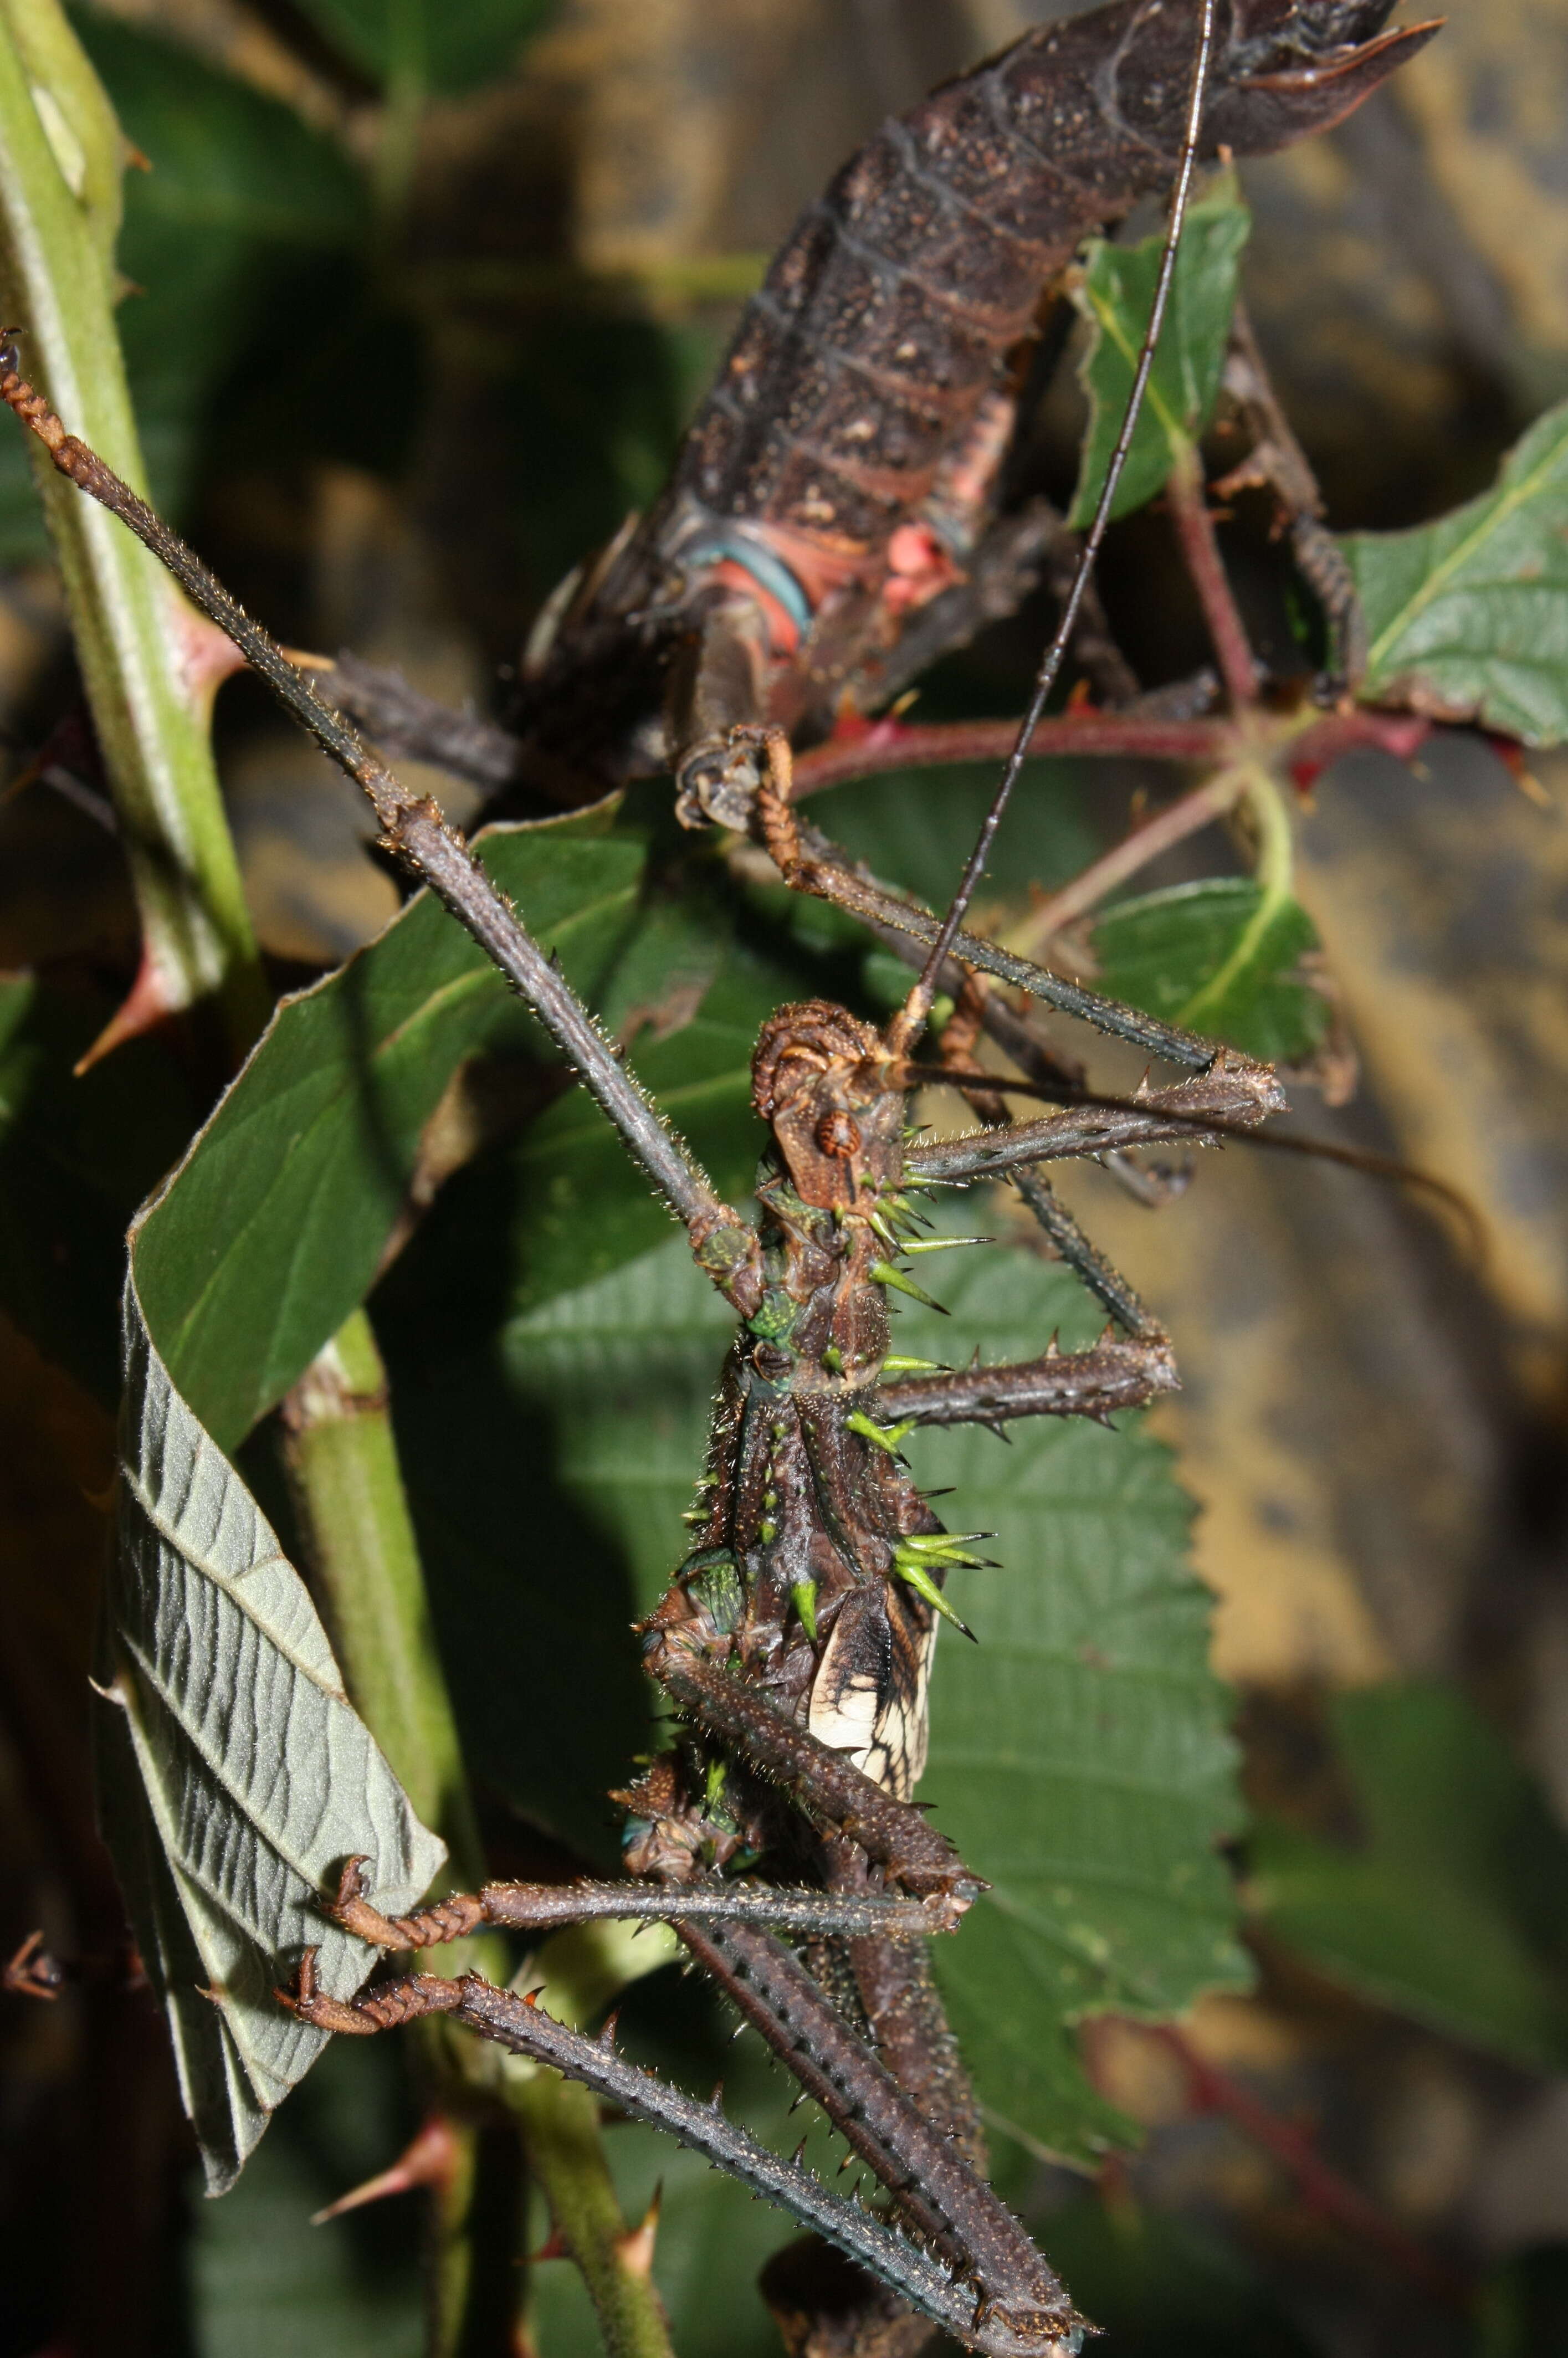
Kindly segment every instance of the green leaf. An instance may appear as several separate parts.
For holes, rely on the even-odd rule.
[[[511,70],[518,46],[547,21],[554,0],[461,0],[461,5],[437,6],[428,0],[299,0],[300,13],[360,67],[381,83],[403,76],[442,94],[452,95]]]
[[[137,1231],[136,1277],[148,1322],[173,1374],[220,1444],[232,1448],[281,1395],[366,1293],[415,1168],[421,1132],[460,1063],[481,1050],[523,1052],[541,1035],[493,968],[437,902],[416,895],[377,939],[322,982],[280,1004],[263,1039]],[[491,829],[479,840],[479,854],[585,995],[599,1000],[620,947],[635,928],[646,846],[638,835],[608,836],[596,821]]]
[[[1368,670],[1358,691],[1365,700],[1398,703],[1447,720],[1474,719],[1534,745],[1554,744],[1568,735],[1568,402],[1543,414],[1507,457],[1495,488],[1432,524],[1399,533],[1352,535],[1342,541],[1365,611],[1369,641]]]
[[[1328,1021],[1328,1002],[1301,974],[1302,961],[1319,947],[1311,920],[1296,900],[1248,879],[1213,879],[1173,887],[1114,905],[1097,918],[1092,936],[1096,987],[1114,998],[1217,1038],[1267,1062],[1292,1063],[1305,1058],[1321,1041]]]
[[[1273,1936],[1335,1979],[1460,2039],[1528,2067],[1560,2071],[1568,2065],[1568,1843],[1537,1789],[1488,1723],[1452,1688],[1410,1685],[1371,1687],[1338,1697],[1332,1707],[1332,1729],[1363,1821],[1365,1836],[1356,1848],[1326,1844],[1271,1818],[1255,1830],[1250,1901]]]
[[[1153,497],[1207,425],[1217,400],[1236,294],[1239,260],[1251,223],[1233,174],[1226,173],[1189,210],[1183,232],[1166,315],[1138,424],[1111,511],[1113,517],[1127,514]],[[1090,406],[1090,421],[1069,520],[1080,529],[1091,523],[1121,426],[1152,306],[1164,240],[1162,232],[1130,247],[1096,241],[1073,297],[1094,330],[1079,373]]]
[[[384,1758],[349,1704],[329,1641],[306,1589],[243,1481],[176,1389],[146,1330],[134,1283],[126,1284],[126,1377],[115,1562],[102,1621],[100,1811],[146,1968],[168,2013],[184,2104],[196,2127],[211,2193],[231,2186],[274,2110],[319,2056],[326,2037],[300,2024],[276,2001],[274,1985],[307,1945],[318,1947],[321,1986],[346,1998],[375,1965],[376,1952],[322,1920],[316,1902],[346,1855],[364,1854],[401,1909],[421,1897],[445,1857],[444,1845],[419,1823]]]
[[[450,1681],[471,1765],[526,1814],[608,1866],[616,1858],[616,1820],[603,1795],[625,1781],[633,1754],[648,1740],[647,1704],[629,1626],[645,1592],[656,1594],[676,1559],[669,1552],[704,1449],[714,1374],[734,1323],[595,1107],[573,1091],[513,1145],[484,1158],[452,1182],[375,1300],[378,1330],[390,1365],[399,1444]],[[727,1196],[745,1195],[763,1135],[751,1107],[751,1057],[760,1021],[789,993],[787,975],[733,951],[692,1022],[637,1054],[638,1071],[675,1117]],[[607,1500],[643,1497],[651,1481],[659,1494],[657,1512],[606,1513]],[[570,1662],[568,1681],[543,1666]]]
[[[1086,2156],[1125,2129],[1083,2079],[1068,2027],[1100,2009],[1154,2016],[1183,2010],[1206,1987],[1247,1985],[1248,1965],[1236,1942],[1233,1885],[1216,1846],[1239,1824],[1226,1693],[1207,1665],[1210,1600],[1186,1563],[1191,1504],[1174,1481],[1171,1455],[1133,1419],[1114,1433],[1081,1419],[1015,1422],[1008,1447],[981,1429],[912,1434],[906,1451],[923,1486],[954,1486],[940,1510],[952,1528],[990,1527],[1001,1571],[955,1572],[947,1586],[979,1645],[940,1639],[932,1685],[932,1750],[922,1797],[992,1889],[933,1955],[957,2032],[989,2111],[1028,2144]],[[946,1319],[911,1305],[901,1313],[896,1347],[960,1364],[977,1346],[988,1360],[1035,1357],[1059,1325],[1065,1347],[1090,1341],[1101,1319],[1072,1279],[1025,1253],[979,1249],[942,1264]]]
[[[193,1117],[185,1087],[170,1059],[150,1040],[132,1041],[78,1077],[72,1068],[108,1022],[114,1002],[96,990],[71,990],[25,974],[0,979],[0,1303],[44,1353],[111,1404],[119,1391],[119,1297],[124,1277],[124,1231],[135,1208],[189,1140]]]
[[[809,813],[854,859],[864,861],[880,876],[941,909],[950,896],[996,790],[1000,764],[971,763],[883,773],[849,784],[813,801]],[[1027,763],[986,868],[988,892],[1022,895],[1033,884],[1050,892],[1076,874],[1094,856],[1098,842],[1081,805],[1073,766],[1060,762]]]
[[[935,1679],[929,1792],[944,1825],[996,1889],[938,1949],[938,1967],[986,2103],[1034,2145],[1083,2156],[1126,2131],[1081,2075],[1069,2025],[1098,2007],[1157,2014],[1186,2005],[1200,1988],[1244,1981],[1228,1876],[1214,1847],[1238,1823],[1223,1693],[1206,1668],[1207,1597],[1184,1567],[1188,1509],[1162,1449],[1141,1432],[1044,1420],[1015,1424],[1010,1449],[986,1433],[914,1435],[906,1445],[922,1480],[958,1485],[943,1515],[956,1528],[995,1528],[1004,1571],[955,1574],[955,1597],[983,1641],[977,1650],[943,1635]],[[618,1610],[609,1660],[634,1680],[636,1642],[625,1625],[658,1599],[682,1553],[683,1526],[731,1322],[677,1238],[610,1275],[517,1312],[487,1347],[473,1326],[433,1350],[427,1324],[389,1329],[400,1433],[443,1628],[443,1646],[478,1758],[524,1810],[609,1856],[613,1821],[597,1799],[647,1736],[642,1712],[627,1700],[606,1714],[592,1662]],[[1099,1321],[1070,1277],[1023,1253],[978,1250],[942,1268],[950,1319],[905,1309],[897,1341],[921,1357],[1037,1356],[1058,1325],[1066,1340],[1088,1340]],[[511,1422],[483,1422],[483,1374],[500,1361]],[[496,1632],[495,1606],[510,1592],[511,1626],[535,1633],[529,1647]],[[497,1505],[487,1513],[475,1499],[498,1453]]]
[[[189,498],[211,404],[243,355],[265,346],[264,366],[284,378],[298,371],[303,353],[326,332],[340,330],[348,300],[344,272],[366,244],[372,217],[363,177],[344,149],[304,124],[292,109],[193,56],[190,50],[93,11],[81,14],[77,27],[126,133],[152,168],[127,173],[117,266],[135,289],[120,303],[117,318],[157,505],[177,511]]]

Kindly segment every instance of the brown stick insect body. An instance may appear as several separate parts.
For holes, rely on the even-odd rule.
[[[743,826],[754,776],[729,741],[733,725],[775,721],[798,736],[824,734],[846,692],[864,710],[887,699],[901,637],[920,615],[923,662],[972,634],[987,613],[990,571],[1028,579],[1048,543],[1047,518],[993,520],[996,485],[1015,418],[1009,362],[1033,334],[1042,300],[1087,234],[1174,181],[1199,0],[1113,0],[1113,5],[1038,29],[880,131],[804,215],[752,301],[657,505],[558,592],[529,653],[519,713],[526,772],[620,778],[675,767],[687,818]],[[1393,0],[1221,0],[1199,154],[1264,155],[1342,119],[1436,28],[1381,31]]]
[[[961,1022],[946,1059],[989,1127],[958,1149],[913,1146],[905,1131],[911,1051],[946,968],[999,970],[999,954],[957,929],[963,895],[941,922],[892,903],[880,915],[925,942],[925,970],[906,1007],[883,1033],[826,1001],[782,1010],[763,1029],[754,1062],[754,1101],[773,1141],[754,1228],[721,1200],[434,806],[412,798],[177,539],[31,393],[9,348],[0,352],[0,395],[49,446],[56,465],[136,530],[373,803],[391,847],[438,894],[528,1001],[688,1231],[697,1259],[739,1314],[686,1560],[644,1630],[645,1663],[685,1715],[690,1733],[631,1790],[627,1861],[640,1884],[546,1891],[505,1885],[394,1921],[378,1915],[351,1868],[328,1912],[379,1946],[423,1948],[484,1922],[530,1927],[598,1912],[664,1913],[881,2180],[920,2244],[753,2145],[742,2132],[521,2000],[479,1981],[413,1976],[341,2005],[316,1992],[308,1959],[289,2002],[321,2028],[365,2032],[438,2010],[557,2067],[693,2144],[817,2231],[922,2314],[994,2358],[1065,2358],[1083,2329],[1065,2290],[987,2184],[974,2104],[926,1970],[921,1932],[952,1930],[982,1887],[908,1797],[924,1758],[925,1681],[947,1574],[984,1535],[944,1532],[898,1454],[915,1425],[1105,1412],[1141,1401],[1175,1382],[1166,1339],[1052,1203],[1037,1166],[1122,1142],[1254,1122],[1283,1103],[1271,1072],[1010,958],[1005,978],[1185,1068],[1191,1077],[1121,1109],[1085,1108],[1016,1125],[974,1074]],[[1018,1167],[1040,1219],[1127,1330],[1126,1340],[960,1375],[891,1354],[887,1293],[920,1291],[901,1263],[921,1246],[913,1198],[923,1184]],[[782,729],[730,726],[723,758],[756,780],[760,822],[785,869],[804,867],[789,809],[789,744]],[[1179,3],[1171,13],[1201,30],[1183,185],[1195,143],[1216,9]],[[1135,40],[1161,12],[1143,0],[1083,21]],[[1338,88],[1343,60],[1275,76],[1291,103],[1316,73]],[[1376,7],[1283,11],[1293,20],[1382,21]],[[1238,45],[1239,10],[1225,53],[1231,66],[1276,57]],[[805,1937],[805,1959],[772,1937],[770,1921]],[[734,1879],[757,1866],[764,1887]]]
[[[680,1218],[699,1262],[741,1314],[694,1532],[697,1544],[646,1628],[647,1661],[697,1732],[636,1788],[631,1862],[665,1883],[661,1913],[741,1920],[692,1942],[825,2105],[934,2245],[937,2258],[753,2145],[737,2129],[516,1999],[475,1982],[415,1977],[341,2006],[315,1993],[308,1971],[293,2000],[320,2028],[367,2031],[437,2009],[551,2062],[694,2143],[865,2265],[924,2314],[995,2358],[1062,2358],[1080,2327],[1069,2299],[963,2151],[976,2144],[972,2104],[908,1930],[954,1925],[981,1887],[947,1841],[904,1797],[924,1749],[924,1672],[947,1567],[968,1559],[968,1541],[943,1531],[896,1455],[902,1427],[1130,1404],[1173,1380],[1162,1339],[987,1369],[984,1379],[890,1362],[886,1293],[914,1284],[900,1265],[912,1237],[907,1183],[922,1152],[904,1140],[903,1049],[846,1011],[819,1003],[781,1011],[764,1029],[755,1061],[755,1098],[774,1139],[759,1229],[728,1206],[606,1044],[589,1016],[433,806],[410,795],[156,516],[57,420],[23,380],[12,348],[0,349],[0,395],[41,436],[59,467],[135,528],[372,798],[389,843],[454,912],[524,995]],[[796,1958],[744,1920],[764,1911],[743,1890],[716,1902],[712,1870],[744,1858],[817,1882],[803,1906],[780,1911],[812,1938],[847,1938],[860,2024],[845,2023]],[[559,1921],[563,1894],[505,1887],[388,1925],[349,1883],[337,1909],[352,1929],[400,1948],[448,1939],[474,1922]],[[1270,1073],[1231,1058],[1223,1093],[1235,1111],[1260,1116],[1282,1102]],[[1191,1134],[1190,1081],[1163,1093],[1166,1133]],[[1068,1153],[1098,1151],[1080,1115],[1056,1116]],[[1026,1125],[1032,1165],[1058,1152],[1049,1122]],[[1128,1011],[1090,1000],[1095,1020],[1119,1031]],[[987,1153],[1005,1165],[1011,1132],[986,1132]],[[1190,1065],[1195,1043],[1171,1032],[1167,1052]],[[788,760],[777,738],[758,749],[765,765]],[[613,1903],[588,1893],[580,1913]]]

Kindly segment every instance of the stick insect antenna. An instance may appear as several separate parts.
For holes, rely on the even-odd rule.
[[[1096,509],[1055,632],[1038,671],[1032,698],[1000,780],[940,930],[904,1005],[890,1030],[889,1045],[896,1055],[910,1046],[928,1015],[939,977],[984,868],[994,838],[1065,656],[1095,565],[1139,418],[1168,303],[1197,155],[1214,48],[1215,0],[1204,0],[1177,180],[1149,320],[1139,354],[1130,397]]]

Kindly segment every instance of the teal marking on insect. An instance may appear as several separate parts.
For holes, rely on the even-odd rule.
[[[739,531],[719,531],[705,536],[697,546],[683,553],[683,562],[689,570],[727,561],[739,565],[783,610],[802,635],[809,631],[814,617],[804,586],[786,564],[763,544]]]

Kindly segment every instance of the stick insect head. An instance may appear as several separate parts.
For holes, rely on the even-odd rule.
[[[829,1002],[817,1001],[784,1008],[762,1027],[753,1061],[753,1103],[777,1140],[792,1183],[804,1204],[821,1209],[853,1210],[899,1181],[903,1160],[903,1095],[890,1080],[883,1044],[875,1028]]]

